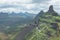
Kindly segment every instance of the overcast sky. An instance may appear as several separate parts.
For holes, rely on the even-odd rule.
[[[54,10],[58,12],[59,14],[60,12],[60,0],[0,0],[0,11],[7,12],[13,12],[11,11],[18,12],[28,12],[36,14],[40,11],[42,10],[47,11],[50,5],[53,5],[54,6]]]

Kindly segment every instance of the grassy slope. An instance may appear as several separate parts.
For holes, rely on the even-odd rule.
[[[40,23],[39,27],[38,25],[39,29],[37,28],[33,30],[36,30],[32,32],[32,34],[27,36],[26,39],[27,40],[60,40],[60,36],[57,37],[56,35],[58,34],[55,34],[56,32],[57,31],[51,28],[53,26],[49,23],[57,23],[60,28],[60,23],[58,22],[56,22],[56,20],[60,20],[60,16],[55,16],[48,14],[43,14],[45,15],[41,15],[43,16],[38,19],[40,20],[39,23],[40,21],[39,25]],[[49,30],[51,32],[49,33],[53,36],[50,37],[46,34]],[[58,35],[60,35],[59,33]]]

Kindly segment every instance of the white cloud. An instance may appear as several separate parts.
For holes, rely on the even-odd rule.
[[[3,8],[5,9],[1,9],[0,12],[2,11],[3,12],[17,12],[21,11],[15,8]]]
[[[60,0],[48,0],[50,1],[46,0],[35,0],[37,1],[31,0],[0,0],[0,11],[6,11],[4,10],[12,12],[13,11],[17,12],[21,11],[25,11],[34,13],[38,13],[40,10],[44,10],[44,11],[48,10],[48,9],[50,5],[54,5],[54,9],[59,12],[60,8]],[[35,1],[34,2],[34,3],[31,2]],[[39,1],[39,2],[38,3],[38,1]],[[59,10],[58,11],[58,9],[59,9]]]
[[[31,0],[0,0],[0,3],[9,3],[7,4],[14,3],[12,4],[17,3],[31,3],[33,1]]]

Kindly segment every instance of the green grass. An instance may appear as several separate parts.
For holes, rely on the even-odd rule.
[[[41,29],[35,29],[37,28],[33,29],[36,31],[31,32],[33,33],[26,36],[26,40],[60,40],[60,36],[59,35],[58,37],[56,36],[60,34],[59,31],[57,35],[56,33],[56,29],[55,31],[52,27],[51,29],[52,25],[49,23],[57,23],[60,29],[60,23],[58,22],[56,22],[56,20],[60,20],[60,16],[54,16],[49,14],[45,14],[41,17],[39,17],[40,22],[39,20],[39,26],[37,26]],[[45,33],[48,33],[48,30],[52,36],[51,37],[47,37],[49,36]],[[44,29],[44,27],[45,27],[45,28]]]

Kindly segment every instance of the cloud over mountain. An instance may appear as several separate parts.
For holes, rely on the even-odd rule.
[[[17,13],[16,9],[19,10],[30,12],[34,13],[38,13],[41,9],[42,10],[46,11],[50,5],[54,5],[54,8],[58,13],[60,10],[58,10],[60,7],[60,1],[58,0],[0,0],[0,12],[2,9],[2,11],[6,9],[7,9],[7,12],[9,8],[9,10],[15,9],[15,13],[16,11]],[[10,8],[11,8],[12,9],[10,9]],[[13,11],[14,11],[14,10],[13,10]]]

